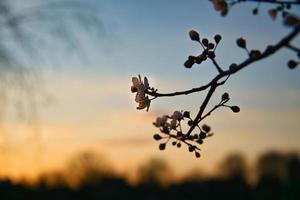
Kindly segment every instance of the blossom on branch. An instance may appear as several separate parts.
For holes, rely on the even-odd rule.
[[[131,91],[132,93],[136,93],[135,101],[139,104],[138,105],[137,109],[141,110],[146,108],[146,111],[148,111],[150,106],[151,101],[147,95],[146,96],[146,91],[150,88],[149,85],[149,83],[147,77],[144,77],[144,83],[142,80],[140,75],[137,76],[139,77],[132,77],[132,82]]]
[[[300,63],[300,52],[299,47],[292,43],[293,39],[300,33],[300,18],[286,11],[293,5],[300,5],[300,0],[295,0],[290,2],[280,1],[280,5],[276,7],[276,13],[269,13],[274,19],[277,12],[281,12],[284,20],[284,24],[294,29],[274,45],[267,45],[265,50],[261,51],[257,49],[248,49],[247,40],[241,37],[236,40],[236,44],[247,53],[246,59],[239,64],[233,63],[229,65],[229,70],[220,65],[216,56],[216,50],[222,39],[221,34],[215,34],[212,41],[205,37],[200,39],[200,34],[194,30],[189,31],[189,36],[191,40],[198,43],[201,51],[199,55],[190,55],[183,65],[187,68],[192,68],[194,64],[200,64],[204,62],[211,62],[218,72],[216,76],[208,83],[199,87],[186,90],[168,93],[161,93],[156,89],[150,86],[147,78],[142,79],[140,75],[132,78],[131,92],[136,94],[135,100],[138,104],[137,109],[144,109],[148,110],[152,100],[159,97],[171,97],[190,94],[203,91],[208,91],[201,104],[198,112],[193,118],[189,111],[175,111],[170,115],[159,116],[153,124],[160,131],[152,136],[155,140],[160,142],[159,147],[160,150],[165,150],[168,144],[180,148],[185,144],[189,152],[193,152],[196,157],[200,158],[200,147],[208,137],[214,136],[211,127],[203,123],[212,113],[218,109],[225,108],[229,109],[235,113],[241,112],[238,106],[228,104],[231,97],[227,92],[223,93],[218,104],[210,108],[210,102],[214,93],[219,86],[224,85],[230,76],[251,64],[264,59],[270,56],[281,49],[286,48],[295,52],[298,58],[291,59],[286,63],[290,69],[295,69]],[[211,0],[216,10],[220,12],[224,17],[227,13],[229,8],[238,3],[245,2],[248,0],[239,0],[235,1],[225,0]],[[260,0],[259,2],[279,4],[279,1]],[[258,14],[258,8],[254,8],[253,14]]]

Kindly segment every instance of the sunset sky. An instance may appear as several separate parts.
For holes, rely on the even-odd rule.
[[[164,152],[158,151],[158,143],[151,138],[158,131],[152,124],[156,117],[165,114],[172,114],[174,110],[190,110],[193,116],[197,114],[199,106],[204,97],[202,93],[170,98],[159,98],[153,101],[149,112],[135,110],[134,94],[130,93],[131,77],[140,74],[148,77],[150,85],[162,92],[181,91],[206,84],[217,72],[209,61],[189,69],[184,68],[183,64],[187,57],[200,52],[199,46],[188,38],[188,30],[195,29],[200,33],[200,37],[212,38],[217,32],[223,37],[217,51],[217,60],[225,70],[233,62],[239,63],[247,57],[246,53],[235,45],[236,38],[245,37],[249,48],[264,50],[268,44],[274,44],[291,30],[283,26],[280,19],[273,21],[267,14],[268,6],[261,5],[260,15],[252,16],[252,9],[257,5],[249,3],[238,5],[232,9],[226,17],[221,17],[208,1],[190,0],[191,1],[145,0],[98,0],[81,1],[94,10],[104,26],[96,34],[75,26],[74,30],[80,39],[81,50],[85,55],[83,60],[78,53],[64,49],[55,49],[58,42],[52,37],[46,38],[47,49],[41,52],[47,56],[47,62],[33,62],[41,78],[40,83],[45,92],[38,103],[38,117],[36,122],[32,124],[20,120],[8,118],[2,120],[0,128],[0,175],[18,178],[35,176],[41,172],[61,168],[73,156],[82,151],[95,151],[105,157],[118,172],[130,174],[134,173],[139,165],[153,157],[158,157],[166,160],[177,177],[193,169],[199,169],[212,174],[223,157],[233,152],[240,152],[251,162],[263,152],[271,150],[300,152],[300,69],[290,70],[285,65],[290,58],[297,58],[294,53],[284,49],[273,56],[250,66],[231,77],[224,86],[218,88],[214,95],[210,106],[219,101],[221,94],[227,91],[230,95],[232,104],[240,106],[241,112],[237,114],[224,108],[217,111],[204,122],[211,126],[215,135],[203,143],[201,158],[197,159],[184,148],[178,149],[170,146]],[[41,1],[36,0],[24,5],[19,1],[15,4],[16,10],[38,5]],[[33,31],[41,29],[38,23],[33,25]],[[293,42],[299,46],[300,37]]]

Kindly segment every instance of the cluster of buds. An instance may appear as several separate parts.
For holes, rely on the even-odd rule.
[[[164,150],[169,142],[171,142],[173,146],[177,146],[179,148],[183,145],[181,144],[187,145],[189,152],[193,152],[198,159],[200,156],[200,150],[199,145],[203,144],[204,139],[213,135],[209,126],[205,124],[201,127],[197,124],[198,129],[197,133],[188,134],[183,131],[184,121],[187,126],[192,126],[194,122],[190,116],[190,112],[186,111],[182,112],[176,110],[171,116],[167,115],[162,116],[157,118],[153,125],[160,129],[160,134],[154,134],[153,138],[158,141],[164,140],[165,141],[159,144],[159,149]]]
[[[214,37],[214,43],[210,41],[206,38],[201,39],[198,32],[194,30],[191,30],[189,33],[190,39],[197,42],[202,46],[203,50],[201,54],[197,56],[189,56],[187,60],[185,61],[184,66],[187,68],[191,68],[196,62],[196,64],[200,64],[205,61],[208,59],[206,58],[214,59],[216,55],[215,56],[215,51],[218,45],[222,38],[221,35],[217,34]]]
[[[165,141],[159,144],[159,149],[164,150],[169,142],[171,142],[173,146],[180,148],[183,144],[187,146],[189,152],[193,152],[198,159],[200,156],[200,148],[199,146],[203,144],[204,140],[209,137],[213,136],[213,132],[211,132],[211,127],[205,124],[201,126],[199,124],[205,117],[200,119],[199,121],[194,121],[191,117],[189,111],[179,112],[181,111],[176,111],[171,115],[164,115],[157,118],[153,125],[158,128],[159,128],[160,132],[153,135],[153,138],[158,141],[164,140]],[[228,93],[224,93],[221,98],[221,100],[206,116],[210,115],[211,112],[220,107],[227,107],[231,109],[235,113],[239,112],[240,108],[237,106],[230,106],[226,104],[230,99]],[[183,130],[183,127],[188,127],[188,131],[194,124],[197,129],[195,129],[191,132]]]

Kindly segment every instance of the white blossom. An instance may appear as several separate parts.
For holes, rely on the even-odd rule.
[[[166,126],[168,117],[167,115],[163,115],[162,117],[157,117],[156,121],[153,123],[156,127],[161,127]]]
[[[177,126],[177,120],[176,119],[172,119],[170,123],[170,128],[175,130]]]
[[[139,77],[132,77],[132,82],[131,91],[132,93],[136,93],[135,101],[139,104],[138,105],[137,109],[145,109],[146,107],[146,111],[148,111],[150,106],[151,101],[149,98],[146,94],[147,89],[149,89],[149,83],[147,78],[145,76],[144,79],[144,83],[142,80],[140,75],[137,76]]]

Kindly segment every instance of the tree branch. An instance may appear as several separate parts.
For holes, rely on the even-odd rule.
[[[221,73],[224,71],[222,69],[218,64],[214,58],[211,58],[212,61],[214,65],[220,74]]]
[[[290,44],[288,44],[285,46],[291,50],[296,51],[294,52],[299,53],[300,52],[300,48],[294,46]]]
[[[192,125],[188,131],[187,134],[187,136],[191,136],[190,135],[194,129],[198,124],[200,119],[201,119],[203,113],[210,99],[214,92],[217,87],[217,86],[216,82],[213,82],[203,102],[200,107],[200,109],[197,115],[194,120]]]
[[[146,91],[146,95],[147,94],[154,97],[169,97],[173,96],[186,95],[197,92],[206,90],[208,88],[212,86],[213,84],[222,85],[221,83],[216,84],[220,79],[226,76],[233,74],[251,64],[258,61],[263,59],[275,53],[283,47],[288,47],[290,42],[291,41],[295,38],[300,31],[300,25],[299,25],[294,28],[292,32],[290,33],[276,44],[272,46],[268,46],[266,50],[260,55],[255,57],[250,57],[235,67],[231,69],[224,71],[221,72],[207,84],[199,87],[188,90],[170,93],[159,93],[155,91]]]

